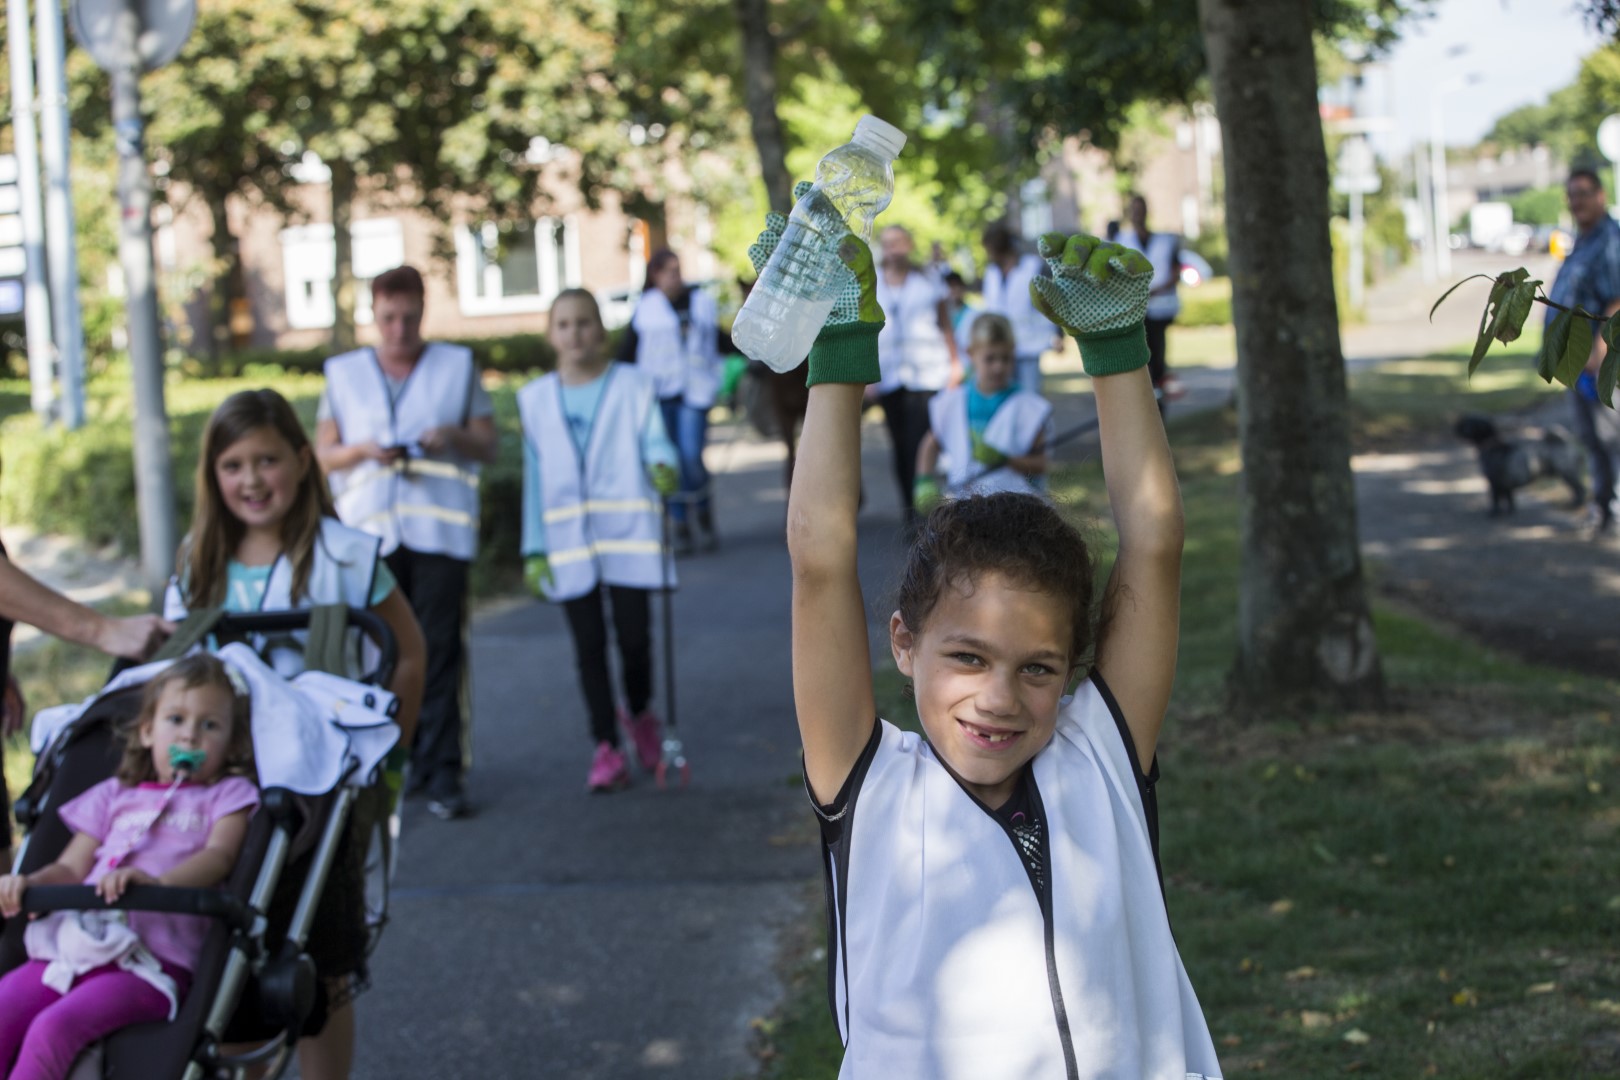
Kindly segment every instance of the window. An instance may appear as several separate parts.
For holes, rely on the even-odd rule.
[[[294,329],[325,329],[335,324],[335,309],[332,288],[336,258],[333,226],[325,223],[288,228],[281,232],[285,279],[285,299],[289,326]],[[398,218],[382,218],[350,223],[351,271],[355,279],[355,323],[365,325],[372,321],[369,281],[382,272],[405,263],[403,228]]]
[[[472,316],[545,311],[560,290],[578,285],[581,277],[577,230],[572,219],[543,219],[530,223],[499,224],[488,222],[460,227],[456,233],[458,293],[462,314]]]

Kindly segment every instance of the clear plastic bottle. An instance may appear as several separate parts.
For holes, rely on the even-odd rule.
[[[907,137],[896,127],[868,114],[859,120],[852,141],[829,152],[818,164],[814,186],[796,203],[784,234],[735,321],[731,337],[740,351],[779,372],[789,371],[805,359],[839,294],[840,269],[844,269],[837,249],[847,231],[870,243],[874,217],[889,204],[894,191],[893,164]]]

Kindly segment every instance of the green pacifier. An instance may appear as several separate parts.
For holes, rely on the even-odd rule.
[[[170,746],[168,752],[170,766],[177,771],[194,772],[207,760],[205,751],[187,749],[177,746]]]

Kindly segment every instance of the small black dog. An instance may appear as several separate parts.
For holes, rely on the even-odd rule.
[[[1558,428],[1547,428],[1536,439],[1509,439],[1501,436],[1492,420],[1482,415],[1464,415],[1456,424],[1454,433],[1475,445],[1481,469],[1491,492],[1490,516],[1515,509],[1513,492],[1544,476],[1555,476],[1571,488],[1574,507],[1583,506],[1586,496],[1583,474],[1584,452]]]

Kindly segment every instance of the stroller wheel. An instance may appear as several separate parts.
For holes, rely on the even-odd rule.
[[[370,955],[377,946],[388,921],[389,895],[394,868],[399,819],[397,814],[389,813],[375,819],[367,833],[363,871],[366,954]]]

